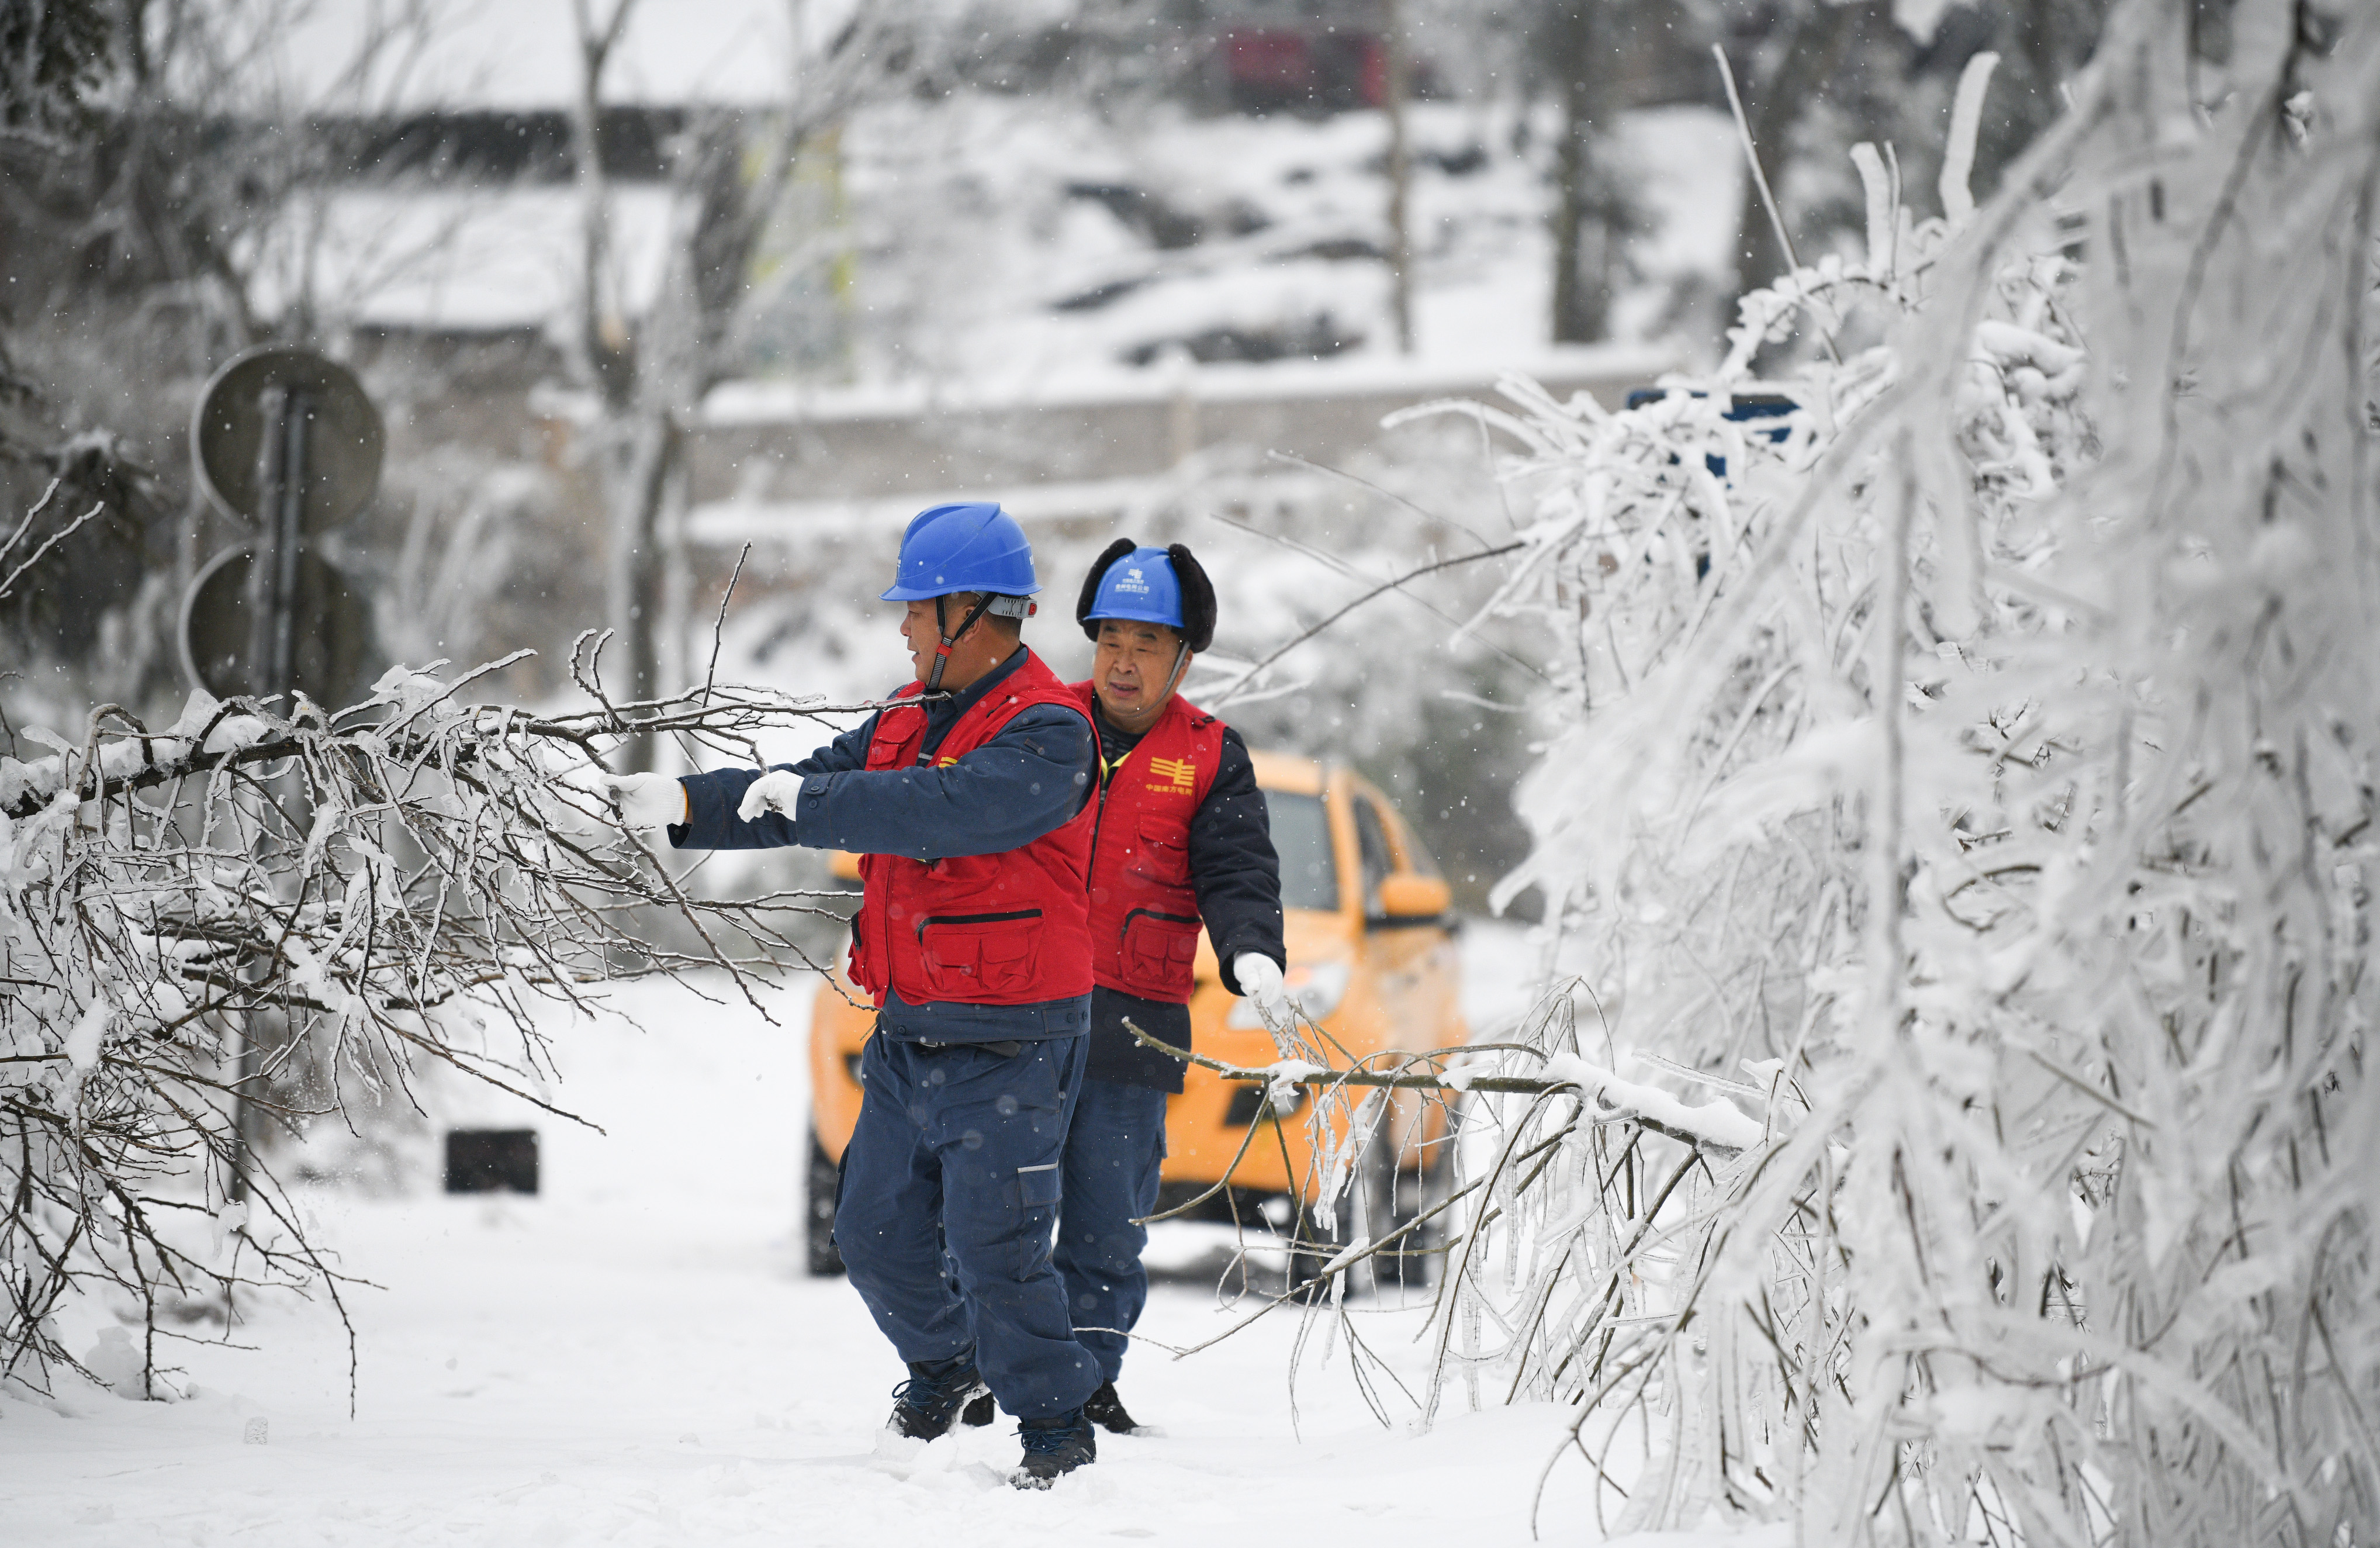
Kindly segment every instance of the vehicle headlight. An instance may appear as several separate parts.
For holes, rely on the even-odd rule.
[[[1335,1011],[1342,1001],[1351,981],[1351,966],[1342,960],[1293,965],[1284,975],[1284,991],[1307,1019],[1319,1022]],[[1257,1030],[1264,1024],[1253,999],[1237,998],[1227,1018],[1226,1026],[1235,1030]]]

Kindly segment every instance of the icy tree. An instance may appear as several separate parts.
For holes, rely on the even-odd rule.
[[[1940,185],[1944,216],[1912,220],[1884,155],[1865,146],[1866,257],[1801,270],[1747,299],[1721,371],[1623,414],[1514,388],[1519,411],[1478,410],[1523,445],[1509,477],[1533,502],[1499,611],[1534,613],[1555,630],[1562,684],[1544,757],[1521,796],[1536,847],[1504,890],[1545,889],[1554,996],[1506,1066],[1538,1084],[1511,1095],[1475,1095],[1436,1322],[1441,1385],[1565,1400],[1613,1526],[1695,1526],[1712,1516],[1794,1520],[1804,1542],[2365,1543],[2380,1520],[2380,1281],[2373,1243],[2380,1091],[2365,1071],[2380,681],[2380,540],[2374,540],[2373,201],[2380,168],[2380,12],[2250,1],[2232,11],[2227,61],[2195,58],[2190,6],[2138,0],[2119,9],[2070,107],[1978,211],[1966,182],[1989,57],[1962,80]],[[1730,418],[1758,347],[1798,328],[1824,341],[1778,418]]]
[[[744,365],[764,291],[752,281],[771,225],[788,219],[804,157],[820,153],[855,106],[913,79],[931,26],[917,6],[871,5],[830,18],[795,0],[786,6],[785,91],[764,114],[707,104],[695,108],[667,148],[674,198],[661,290],[642,317],[629,316],[616,257],[621,242],[605,160],[605,76],[638,9],[638,0],[577,0],[571,10],[579,67],[571,114],[572,161],[582,209],[577,302],[566,335],[575,374],[594,397],[590,444],[610,520],[604,591],[607,618],[623,641],[626,687],[640,695],[662,680],[683,639],[665,641],[672,590],[684,593],[686,559],[681,518],[692,486],[687,434],[705,395]],[[835,247],[828,233],[807,233],[806,265]],[[642,762],[649,750],[632,746],[623,756]],[[789,265],[774,283],[786,284],[799,268]]]
[[[752,971],[808,964],[789,928],[812,906],[785,892],[733,904],[691,897],[615,824],[598,775],[627,735],[680,736],[750,757],[750,734],[830,712],[817,701],[710,688],[634,704],[609,701],[590,656],[573,664],[591,706],[554,714],[466,704],[467,687],[513,658],[443,681],[425,671],[392,668],[365,701],[339,711],[195,695],[175,725],[152,731],[117,705],[99,706],[73,737],[17,728],[55,753],[29,762],[0,759],[0,1383],[47,1389],[54,1367],[83,1368],[128,1396],[171,1396],[157,1342],[210,1315],[227,1335],[241,1295],[270,1286],[340,1297],[340,1276],[308,1240],[258,1139],[262,1127],[366,1121],[371,1104],[409,1101],[416,1073],[434,1064],[517,1093],[551,1067],[540,1019],[604,980],[710,968],[709,986],[750,995]],[[108,1298],[147,1329],[142,1347],[103,1343],[90,1354],[62,1347],[53,1312],[85,1293]],[[0,550],[0,594],[30,567],[30,517]]]

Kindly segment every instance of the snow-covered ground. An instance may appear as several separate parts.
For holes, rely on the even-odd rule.
[[[663,985],[633,986],[619,997],[645,1030],[614,1017],[559,1030],[564,1100],[608,1133],[541,1122],[542,1196],[450,1199],[419,1184],[389,1199],[319,1188],[300,1195],[346,1271],[373,1283],[346,1292],[360,1347],[355,1417],[349,1418],[345,1338],[325,1305],[261,1305],[235,1335],[248,1349],[174,1345],[188,1399],[141,1405],[85,1386],[48,1406],[0,1396],[0,1543],[127,1548],[146,1544],[876,1544],[889,1533],[971,1544],[1216,1542],[1527,1542],[1536,1477],[1563,1434],[1565,1412],[1537,1405],[1449,1414],[1427,1435],[1379,1425],[1346,1378],[1344,1354],[1318,1337],[1291,1391],[1295,1320],[1280,1314],[1190,1359],[1138,1352],[1123,1384],[1134,1409],[1166,1436],[1105,1440],[1099,1466],[1042,1496],[1004,1486],[1017,1448],[1006,1426],[936,1444],[911,1466],[879,1460],[870,1448],[900,1370],[845,1282],[805,1277],[793,1237],[806,1097],[804,982],[768,997],[778,1026]],[[1235,1320],[1206,1286],[1161,1285],[1142,1330],[1168,1345],[1196,1343]],[[1475,1018],[1507,1008],[1519,932],[1493,924],[1469,932]],[[1575,1459],[1553,1474],[1540,1520],[1546,1542],[1598,1542]],[[1423,1370],[1415,1311],[1367,1312],[1366,1335],[1409,1381]],[[95,1343],[104,1311],[87,1306],[68,1335]],[[475,1100],[447,1103],[449,1113],[502,1115]]]

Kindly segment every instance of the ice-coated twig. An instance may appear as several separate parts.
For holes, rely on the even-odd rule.
[[[1394,1072],[1321,1067],[1292,1058],[1263,1067],[1238,1067],[1166,1043],[1125,1018],[1123,1024],[1136,1040],[1158,1052],[1196,1064],[1227,1080],[1281,1089],[1325,1090],[1350,1087],[1449,1094],[1543,1094],[1575,1091],[1597,1100],[1597,1122],[1631,1123],[1716,1155],[1733,1156],[1766,1142],[1761,1124],[1725,1103],[1691,1107],[1656,1088],[1624,1080],[1573,1054],[1558,1054],[1546,1058],[1548,1074],[1542,1077]],[[1478,1051],[1469,1045],[1438,1050],[1435,1058],[1444,1061]]]
[[[797,725],[841,709],[816,699],[734,687],[624,705],[603,701],[589,661],[583,670],[595,709],[539,713],[461,701],[461,693],[518,655],[457,673],[391,669],[365,701],[342,708],[195,694],[175,725],[154,729],[117,704],[93,709],[78,743],[38,733],[55,753],[30,763],[0,758],[0,1379],[46,1384],[48,1371],[76,1366],[52,1313],[77,1291],[114,1285],[153,1321],[197,1311],[231,1320],[231,1298],[273,1287],[341,1299],[341,1281],[312,1246],[260,1141],[318,1119],[346,1120],[356,1099],[413,1101],[419,1073],[442,1066],[570,1122],[585,1122],[537,1087],[552,1070],[542,1006],[585,1006],[591,987],[625,979],[707,972],[730,983],[766,1017],[755,979],[813,964],[797,930],[837,895],[782,891],[743,900],[699,897],[682,889],[617,820],[600,792],[603,753],[616,738],[656,727],[722,736]]]
[[[52,549],[97,517],[104,507],[103,504],[94,504],[91,507],[53,533],[0,579],[0,599],[11,594],[17,582]],[[21,526],[6,545],[0,545],[0,557],[4,557],[24,532]],[[32,516],[29,513],[25,525],[30,526]]]
[[[716,676],[716,670],[723,639],[723,626],[734,591],[752,549],[752,544],[747,541],[742,548],[722,594],[718,613],[714,620],[713,642],[700,699],[706,706],[710,701]]]
[[[1490,558],[1505,556],[1525,546],[1518,542],[1426,563],[1371,587],[1250,665],[1238,676],[1206,696],[1207,701],[1219,707],[1234,702],[1234,696],[1277,661],[1300,645],[1324,632],[1357,608],[1423,576]]]

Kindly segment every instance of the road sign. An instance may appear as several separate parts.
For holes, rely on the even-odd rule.
[[[346,707],[359,689],[370,649],[369,624],[361,600],[306,541],[354,517],[377,490],[385,445],[382,418],[350,371],[319,355],[294,348],[261,348],[235,358],[208,384],[194,412],[190,447],[198,481],[216,506],[253,525],[255,539],[219,555],[197,576],[186,595],[177,634],[187,676],[218,699],[249,693],[264,699],[298,689],[332,710]],[[236,1115],[235,1197],[245,1198],[253,1121],[249,1092],[260,1065],[253,1018],[243,1023]]]
[[[319,701],[343,705],[369,635],[361,606],[336,572],[307,549],[304,539],[346,520],[368,504],[377,487],[385,442],[381,417],[350,371],[311,351],[270,347],[242,354],[219,372],[202,393],[192,423],[191,450],[199,481],[218,506],[254,524],[257,538],[214,560],[186,594],[182,631],[186,672],[211,693],[271,696],[301,687]],[[236,574],[237,604],[228,593]]]
[[[298,529],[316,535],[358,513],[377,491],[386,440],[381,416],[353,374],[345,367],[309,350],[268,347],[244,353],[219,371],[200,396],[191,431],[193,456],[201,483],[212,499],[228,514],[253,522],[263,520],[274,459],[267,455],[278,408],[295,408],[305,444]]]
[[[338,571],[306,544],[298,547],[289,618],[293,648],[287,684],[334,710],[354,701],[377,663],[364,600]],[[190,680],[218,698],[254,692],[253,650],[256,632],[251,600],[254,545],[245,543],[218,553],[199,573],[185,597],[177,635],[184,671]]]

